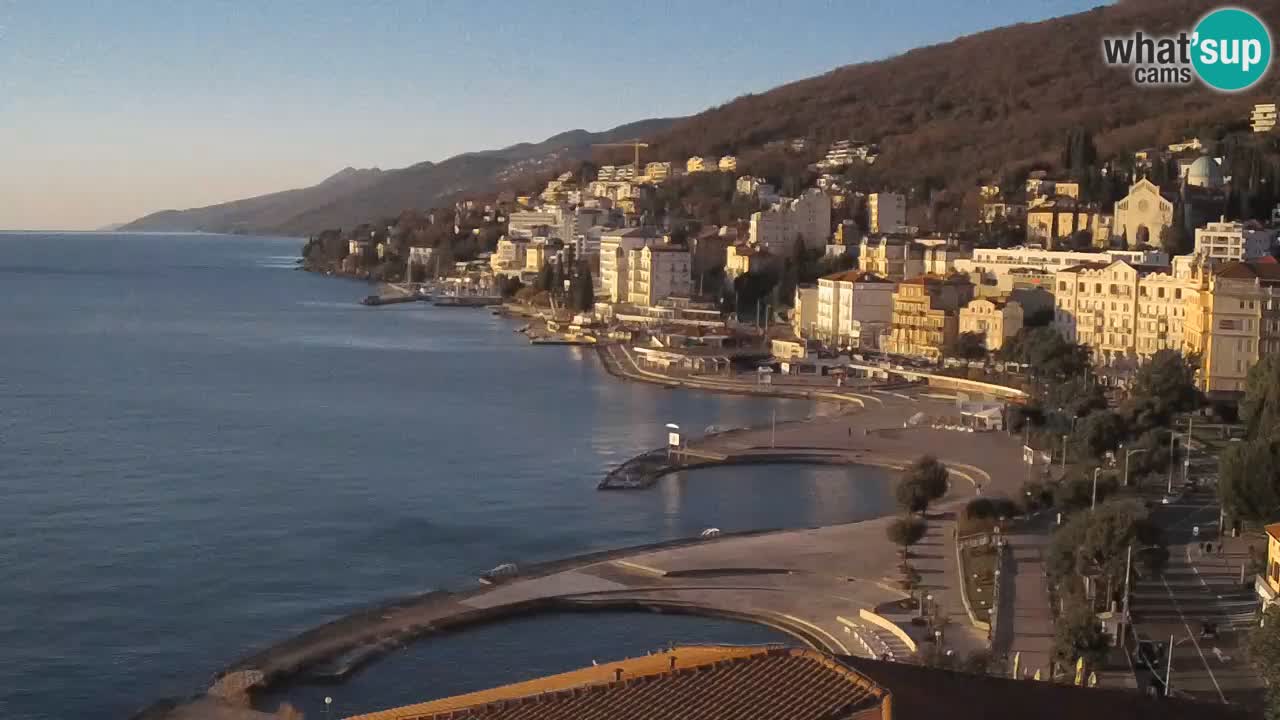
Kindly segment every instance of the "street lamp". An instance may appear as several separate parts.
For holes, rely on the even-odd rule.
[[[1067,456],[1067,450],[1068,434],[1063,434],[1062,439],[1062,450],[1061,467],[1065,472],[1065,467]]]
[[[329,695],[324,698],[325,710],[325,714],[326,720],[330,715],[330,707],[333,700]]]
[[[1129,462],[1132,456],[1137,453],[1147,452],[1150,448],[1134,448],[1126,451],[1124,467],[1123,483],[1127,488],[1129,484]]]
[[[1096,506],[1098,476],[1102,468],[1100,467],[1094,469],[1093,475],[1091,505],[1091,512]]]

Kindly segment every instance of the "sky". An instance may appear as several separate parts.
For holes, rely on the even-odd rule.
[[[796,0],[502,1],[479,0],[182,0],[0,0],[0,229],[93,229],[164,209],[196,207],[312,184],[347,166],[392,168],[546,137],[574,128],[600,130],[647,117],[689,115],[750,92],[990,28],[1088,10],[1103,0]]]

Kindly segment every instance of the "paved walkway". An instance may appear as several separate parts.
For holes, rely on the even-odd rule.
[[[1019,676],[1032,677],[1038,669],[1046,679],[1051,671],[1052,648],[1054,635],[1054,622],[1049,603],[1049,592],[1043,556],[1049,540],[1047,530],[1042,522],[1007,536],[1012,558],[1013,577],[1002,586],[1001,617],[996,649],[1007,651],[1012,672],[1012,660],[1016,654],[1019,659]]]

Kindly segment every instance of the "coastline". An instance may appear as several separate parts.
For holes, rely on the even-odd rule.
[[[744,531],[707,539],[692,537],[575,555],[522,568],[517,577],[493,586],[392,598],[300,633],[236,660],[218,673],[208,695],[229,696],[295,683],[339,682],[382,656],[438,632],[505,620],[520,615],[558,610],[666,610],[751,621],[785,631],[809,645],[844,654],[885,642],[883,637],[857,635],[857,644],[843,644],[836,632],[851,633],[850,621],[842,615],[831,615],[841,622],[827,628],[785,602],[779,607],[736,607],[733,602],[699,596],[726,589],[721,583],[685,582],[678,588],[654,586],[649,581],[692,580],[709,571],[753,583],[737,590],[805,597],[805,588],[765,587],[753,569],[734,566],[754,553],[731,549],[745,542],[784,546],[811,532],[856,533],[862,546],[886,545],[882,528],[888,517],[881,518],[808,529]],[[739,428],[699,438],[699,446],[750,442],[761,433],[805,434],[816,425],[843,427],[864,414],[863,436],[901,427],[899,420],[915,407],[891,400],[893,423],[883,417],[886,400],[867,394],[781,387],[744,387],[729,381],[668,377],[640,370],[621,347],[598,346],[596,355],[614,378],[689,390],[835,402],[836,413],[776,424],[773,428]],[[847,449],[811,455],[797,462],[901,468],[912,456]],[[863,611],[902,597],[901,591],[888,587],[892,569],[878,567],[864,576],[841,579],[868,594]],[[709,550],[718,556],[714,563],[654,572],[654,564],[635,560],[684,552],[704,556]],[[756,445],[740,462],[778,465],[784,452],[795,453],[797,449]],[[957,473],[976,486],[990,482],[991,476],[977,466],[956,463]],[[521,586],[531,594],[501,603],[486,598]],[[628,576],[622,588],[598,584],[619,582],[619,568],[626,575],[642,575],[641,583]],[[538,581],[550,579],[553,587],[537,590]],[[573,583],[591,577],[584,588]]]

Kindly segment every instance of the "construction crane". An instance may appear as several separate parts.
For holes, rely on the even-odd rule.
[[[634,177],[638,179],[641,175],[640,160],[640,152],[641,148],[648,148],[650,143],[635,141],[625,141],[627,142],[613,143],[594,144],[593,147],[609,148],[612,147],[630,147],[634,148]]]

